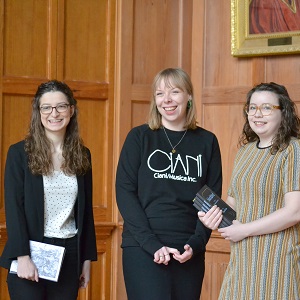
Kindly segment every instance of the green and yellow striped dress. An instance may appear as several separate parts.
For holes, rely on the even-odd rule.
[[[272,234],[250,237],[236,243],[231,243],[231,250],[230,261],[225,274],[220,294],[219,300],[300,300],[300,223],[285,230]],[[255,143],[250,143],[241,148],[236,157],[228,194],[234,198],[236,202],[237,220],[243,223],[254,221],[267,215],[284,206],[284,196],[287,192],[300,190],[300,143],[298,139],[293,139],[287,149],[274,155],[270,154],[270,148],[259,149]]]

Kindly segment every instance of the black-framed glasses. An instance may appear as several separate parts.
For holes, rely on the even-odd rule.
[[[275,109],[281,109],[281,107],[279,106],[268,103],[264,103],[260,105],[259,106],[255,104],[251,104],[245,105],[245,107],[244,109],[247,114],[247,115],[252,116],[256,114],[257,110],[259,110],[263,116],[267,116],[271,114],[274,108]]]
[[[49,105],[44,105],[40,107],[40,112],[43,114],[51,114],[54,108],[55,108],[58,113],[62,113],[66,111],[67,111],[67,110],[70,105],[71,104],[69,104],[63,103],[65,104],[60,104],[54,107],[53,107]]]

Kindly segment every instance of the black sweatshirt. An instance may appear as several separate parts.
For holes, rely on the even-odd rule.
[[[172,148],[163,129],[151,130],[148,125],[142,125],[132,129],[127,136],[121,152],[116,175],[116,195],[118,207],[124,220],[124,225],[122,237],[122,247],[139,246],[152,255],[163,246],[174,247],[182,252],[185,244],[189,244],[192,248],[194,254],[204,252],[211,232],[198,220],[197,211],[193,206],[193,199],[202,186],[206,184],[220,196],[222,187],[222,173],[220,149],[216,136],[212,133],[200,127],[194,130],[189,130],[176,148],[176,153],[171,153]],[[185,131],[178,132],[165,129],[168,136],[173,146],[179,142]]]

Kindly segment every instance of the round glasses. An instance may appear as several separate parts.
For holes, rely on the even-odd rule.
[[[47,105],[41,106],[40,108],[40,112],[43,114],[51,114],[54,108],[55,108],[58,113],[62,113],[66,111],[67,111],[67,110],[70,105],[71,104],[60,104],[54,107]]]
[[[280,108],[282,107],[267,103],[264,103],[258,106],[255,104],[251,104],[245,105],[245,107],[244,109],[248,116],[252,116],[256,114],[257,110],[259,110],[263,116],[267,116],[271,114],[274,108],[275,109],[282,109]]]

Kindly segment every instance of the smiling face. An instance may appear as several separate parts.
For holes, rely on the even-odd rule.
[[[51,114],[46,114],[40,113],[42,125],[43,125],[47,136],[50,137],[57,134],[64,135],[66,131],[67,126],[69,123],[74,111],[74,106],[68,106],[66,111],[60,113],[53,107]],[[64,93],[57,91],[53,92],[47,92],[41,96],[39,106],[41,107],[48,106],[55,107],[62,104],[69,104],[68,100]]]
[[[248,116],[249,124],[252,130],[256,133],[260,140],[260,147],[266,147],[271,145],[273,139],[277,133],[281,123],[282,118],[282,114],[281,110],[277,109],[273,109],[270,115],[264,116],[258,108],[256,112],[253,116]],[[272,105],[279,106],[279,101],[275,93],[267,91],[257,91],[252,94],[249,105],[254,104],[258,106],[264,103],[268,103]]]
[[[166,84],[165,80],[161,80],[158,84],[155,93],[155,100],[156,106],[158,110],[162,117],[162,125],[171,130],[180,131],[184,129],[184,125],[186,120],[187,105],[189,98],[188,92],[182,90],[177,87],[170,81],[170,84]]]

